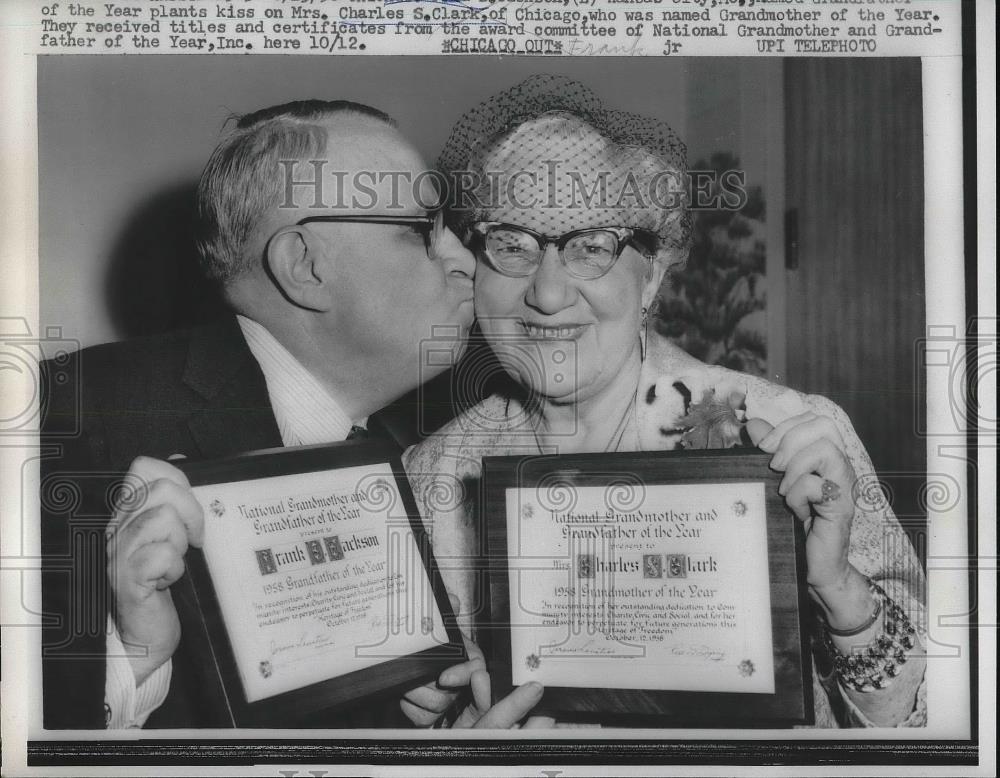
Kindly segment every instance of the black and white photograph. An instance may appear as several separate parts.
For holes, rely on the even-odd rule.
[[[976,583],[978,509],[977,479],[993,481],[969,448],[993,426],[977,417],[981,375],[995,360],[995,322],[976,311],[975,225],[968,225],[969,159],[962,156],[962,70],[922,56],[338,56],[66,53],[32,57],[37,217],[34,318],[4,313],[3,379],[35,404],[4,413],[5,489],[20,496],[3,514],[38,551],[3,573],[20,591],[20,612],[5,603],[5,639],[19,625],[29,693],[21,719],[27,768],[185,770],[289,765],[372,774],[519,768],[527,775],[586,775],[627,763],[637,774],[778,765],[898,774],[923,768],[977,769],[994,669],[981,675]],[[934,101],[952,113],[942,130]]]

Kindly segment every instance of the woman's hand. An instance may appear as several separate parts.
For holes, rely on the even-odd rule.
[[[491,681],[481,649],[463,633],[468,661],[444,670],[438,680],[408,692],[400,702],[403,713],[415,725],[421,727],[434,726],[458,699],[465,686],[471,690],[471,699],[452,724],[452,728],[514,728],[541,699],[543,688],[540,684],[530,683],[515,689],[508,696],[491,706]],[[542,717],[531,717],[525,724],[525,728],[546,728],[555,724]]]
[[[835,423],[828,417],[808,412],[790,418],[773,427],[758,417],[749,419],[746,426],[751,440],[762,450],[773,455],[770,468],[785,473],[778,490],[791,510],[803,523],[806,539],[807,579],[813,595],[824,610],[828,621],[834,628],[847,629],[865,621],[874,606],[864,578],[848,561],[851,527],[855,509],[853,494],[856,474],[846,454],[843,440]]]

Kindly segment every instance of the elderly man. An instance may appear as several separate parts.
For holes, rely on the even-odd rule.
[[[459,353],[472,320],[473,258],[432,212],[434,199],[421,157],[385,114],[361,104],[304,100],[245,115],[214,152],[199,183],[200,245],[207,274],[220,283],[234,316],[215,326],[136,341],[94,347],[74,355],[80,386],[53,384],[45,403],[49,422],[80,408],[81,434],[70,439],[43,438],[43,602],[48,620],[43,634],[45,727],[210,726],[198,697],[197,651],[185,644],[170,587],[184,573],[183,555],[189,543],[200,544],[203,518],[182,473],[164,460],[174,456],[217,457],[262,448],[343,441],[372,414],[431,376],[420,362],[420,341],[433,336]],[[412,691],[402,708],[417,723],[436,715],[449,698],[445,691],[428,687]],[[151,486],[141,504],[125,508],[114,487],[126,470]],[[480,666],[471,662],[453,677],[462,686]],[[513,700],[500,713],[514,721],[522,714]],[[59,456],[44,458],[48,442],[57,443]]]

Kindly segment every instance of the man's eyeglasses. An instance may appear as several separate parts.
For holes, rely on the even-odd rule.
[[[470,241],[493,269],[508,277],[527,277],[535,273],[540,265],[549,244],[557,246],[560,258],[569,275],[586,280],[598,279],[610,271],[628,245],[632,245],[647,257],[655,254],[657,242],[655,234],[649,231],[624,227],[606,227],[575,230],[556,237],[550,237],[526,228],[501,222],[476,222],[471,229],[472,237]]]
[[[423,237],[425,247],[429,254],[443,229],[443,212],[439,210],[432,213],[423,215],[401,215],[397,216],[358,214],[348,215],[320,215],[307,217],[296,222],[296,226],[302,226],[312,223],[352,223],[406,226],[410,227]]]

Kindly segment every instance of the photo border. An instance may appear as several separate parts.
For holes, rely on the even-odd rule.
[[[497,764],[602,764],[595,759],[607,758],[609,764],[690,765],[772,765],[975,766],[979,757],[980,689],[978,624],[973,617],[969,623],[970,705],[972,736],[966,740],[854,740],[751,741],[730,739],[712,743],[687,740],[652,741],[623,739],[587,743],[586,748],[558,739],[520,740],[513,749],[507,739],[458,739],[447,742],[402,737],[390,743],[363,742],[354,737],[351,743],[337,744],[325,739],[216,739],[210,742],[176,738],[115,740],[36,739],[27,741],[28,766],[134,765],[197,766],[291,763],[388,764],[479,764],[485,756]],[[965,285],[964,296],[969,319],[968,338],[976,338],[980,299],[976,283],[978,264],[977,164],[975,4],[967,0],[963,7],[962,127],[965,210],[963,217]],[[978,513],[979,418],[974,407],[964,409],[969,422],[966,442],[968,562],[969,602],[974,607],[980,602]],[[971,390],[980,380],[975,344],[966,342],[966,388]]]

